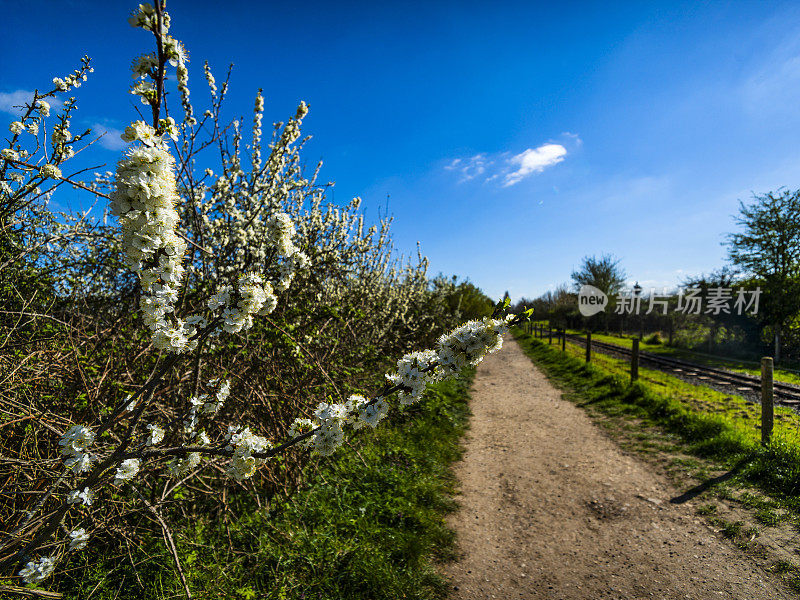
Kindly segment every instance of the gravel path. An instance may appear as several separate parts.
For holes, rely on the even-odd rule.
[[[478,369],[473,388],[471,406],[474,414],[463,460],[454,469],[461,483],[460,510],[449,517],[449,525],[456,530],[463,558],[445,568],[455,600],[493,598],[505,600],[515,598],[581,600],[620,599],[715,599],[770,600],[795,598],[775,577],[762,570],[727,541],[719,538],[694,513],[695,503],[671,504],[669,499],[679,495],[665,480],[649,471],[646,465],[625,454],[596,427],[582,410],[564,399],[509,336],[502,351],[486,358]]]

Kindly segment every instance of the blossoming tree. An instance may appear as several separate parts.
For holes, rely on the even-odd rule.
[[[325,187],[304,176],[299,159],[301,123],[309,108],[302,102],[287,124],[276,124],[269,147],[262,147],[264,101],[260,91],[256,94],[248,165],[242,157],[243,136],[239,121],[222,128],[219,109],[228,87],[227,81],[219,88],[208,64],[204,69],[212,108],[196,116],[190,98],[186,49],[169,34],[170,20],[163,2],[140,5],[129,23],[153,34],[156,49],[133,60],[134,83],[131,90],[149,110],[149,119],[132,121],[122,136],[130,145],[113,172],[83,183],[62,170],[88,132],[74,137],[68,129],[75,99],[68,100],[52,128],[49,147],[38,142],[51,108],[46,99],[79,86],[91,71],[88,59],[70,76],[54,79],[52,91],[34,95],[19,120],[10,124],[11,138],[0,159],[0,188],[4,236],[21,213],[37,205],[46,222],[35,236],[41,246],[56,244],[53,256],[95,251],[94,246],[110,247],[133,278],[127,284],[134,290],[153,360],[145,381],[90,419],[48,427],[58,438],[60,471],[39,494],[39,498],[0,541],[0,566],[30,585],[46,580],[66,554],[86,548],[106,494],[126,495],[150,510],[164,529],[178,567],[176,549],[158,507],[169,494],[213,463],[235,482],[247,482],[273,457],[296,448],[322,456],[331,455],[345,440],[348,429],[375,428],[395,404],[401,408],[419,402],[427,385],[451,377],[501,348],[503,332],[530,314],[501,316],[508,303],[500,303],[491,318],[468,321],[437,337],[432,348],[403,354],[380,387],[370,395],[342,393],[311,351],[313,327],[341,316],[328,311],[310,320],[300,315],[286,331],[269,317],[291,301],[287,291],[299,281],[317,304],[334,307],[343,297],[370,297],[372,316],[354,336],[367,344],[388,343],[399,323],[418,336],[443,324],[437,313],[420,316],[420,299],[430,292],[425,258],[403,268],[391,260],[388,218],[365,230],[358,198],[343,208],[323,204]],[[273,328],[290,341],[298,360],[313,362],[336,392],[266,434],[263,421],[239,418],[227,425],[220,420],[234,388],[224,369],[213,372],[215,351],[237,337]],[[54,218],[34,200],[49,197],[60,184],[81,188],[108,203],[119,229],[90,222],[87,216]],[[220,175],[208,168],[196,173],[193,164],[200,151],[215,144],[220,149]],[[167,72],[174,68],[182,115],[179,121],[167,113]],[[106,270],[96,275],[93,290],[109,291],[120,285],[119,274]],[[146,481],[164,480],[161,496],[141,491]],[[11,253],[0,271],[24,255]],[[66,287],[73,291],[82,284],[78,275]],[[188,367],[187,385],[177,373]],[[164,383],[170,376],[178,379],[172,389]],[[26,150],[23,134],[36,141]],[[415,309],[416,326],[408,324]]]

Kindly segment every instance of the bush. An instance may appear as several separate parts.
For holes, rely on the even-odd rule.
[[[646,344],[656,345],[660,345],[664,343],[662,338],[659,332],[655,332],[644,340]]]

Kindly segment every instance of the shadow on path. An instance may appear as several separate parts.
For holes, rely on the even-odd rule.
[[[679,496],[670,499],[670,503],[675,504],[682,504],[694,498],[713,486],[728,480],[735,476],[748,463],[748,459],[742,459],[729,471],[719,476],[710,479],[688,490]]]

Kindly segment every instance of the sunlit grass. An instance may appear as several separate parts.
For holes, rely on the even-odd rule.
[[[751,361],[721,357],[696,351],[692,351],[663,344],[655,344],[647,343],[647,335],[644,340],[640,341],[640,350],[673,358],[689,361],[711,367],[720,368],[751,375],[760,376],[760,364],[755,361]],[[592,334],[593,340],[617,345],[628,348],[632,348],[634,338],[630,336],[622,336],[610,334],[595,333]],[[783,382],[800,385],[800,373],[794,370],[777,367],[774,370],[774,380]],[[568,334],[585,335],[585,332],[576,330],[568,330]]]
[[[190,589],[196,599],[346,599],[395,600],[399,598],[431,600],[445,597],[446,583],[435,567],[436,563],[454,557],[454,535],[442,518],[456,506],[452,496],[457,484],[448,466],[461,455],[461,440],[469,414],[466,394],[473,370],[462,379],[430,386],[423,401],[388,419],[375,430],[362,430],[333,456],[320,462],[317,470],[309,469],[307,485],[288,499],[276,499],[261,511],[250,497],[228,498],[231,510],[227,523],[198,515],[173,530]],[[181,598],[183,589],[156,526],[152,536],[120,555],[99,549],[75,559],[74,569],[58,579],[56,589],[64,593],[64,599],[137,600],[144,598]]]
[[[726,468],[741,467],[738,477],[760,486],[769,493],[779,495],[787,505],[800,510],[800,417],[790,409],[776,406],[772,441],[766,448],[760,445],[760,405],[748,403],[740,397],[723,393],[703,386],[689,384],[669,374],[640,367],[640,380],[631,385],[628,361],[594,352],[590,365],[584,363],[585,348],[576,344],[567,343],[566,352],[562,352],[559,345],[530,337],[519,330],[515,333],[523,348],[552,379],[567,390],[566,396],[583,405],[591,405],[608,415],[633,416],[678,436],[687,452],[701,457],[714,459]]]

